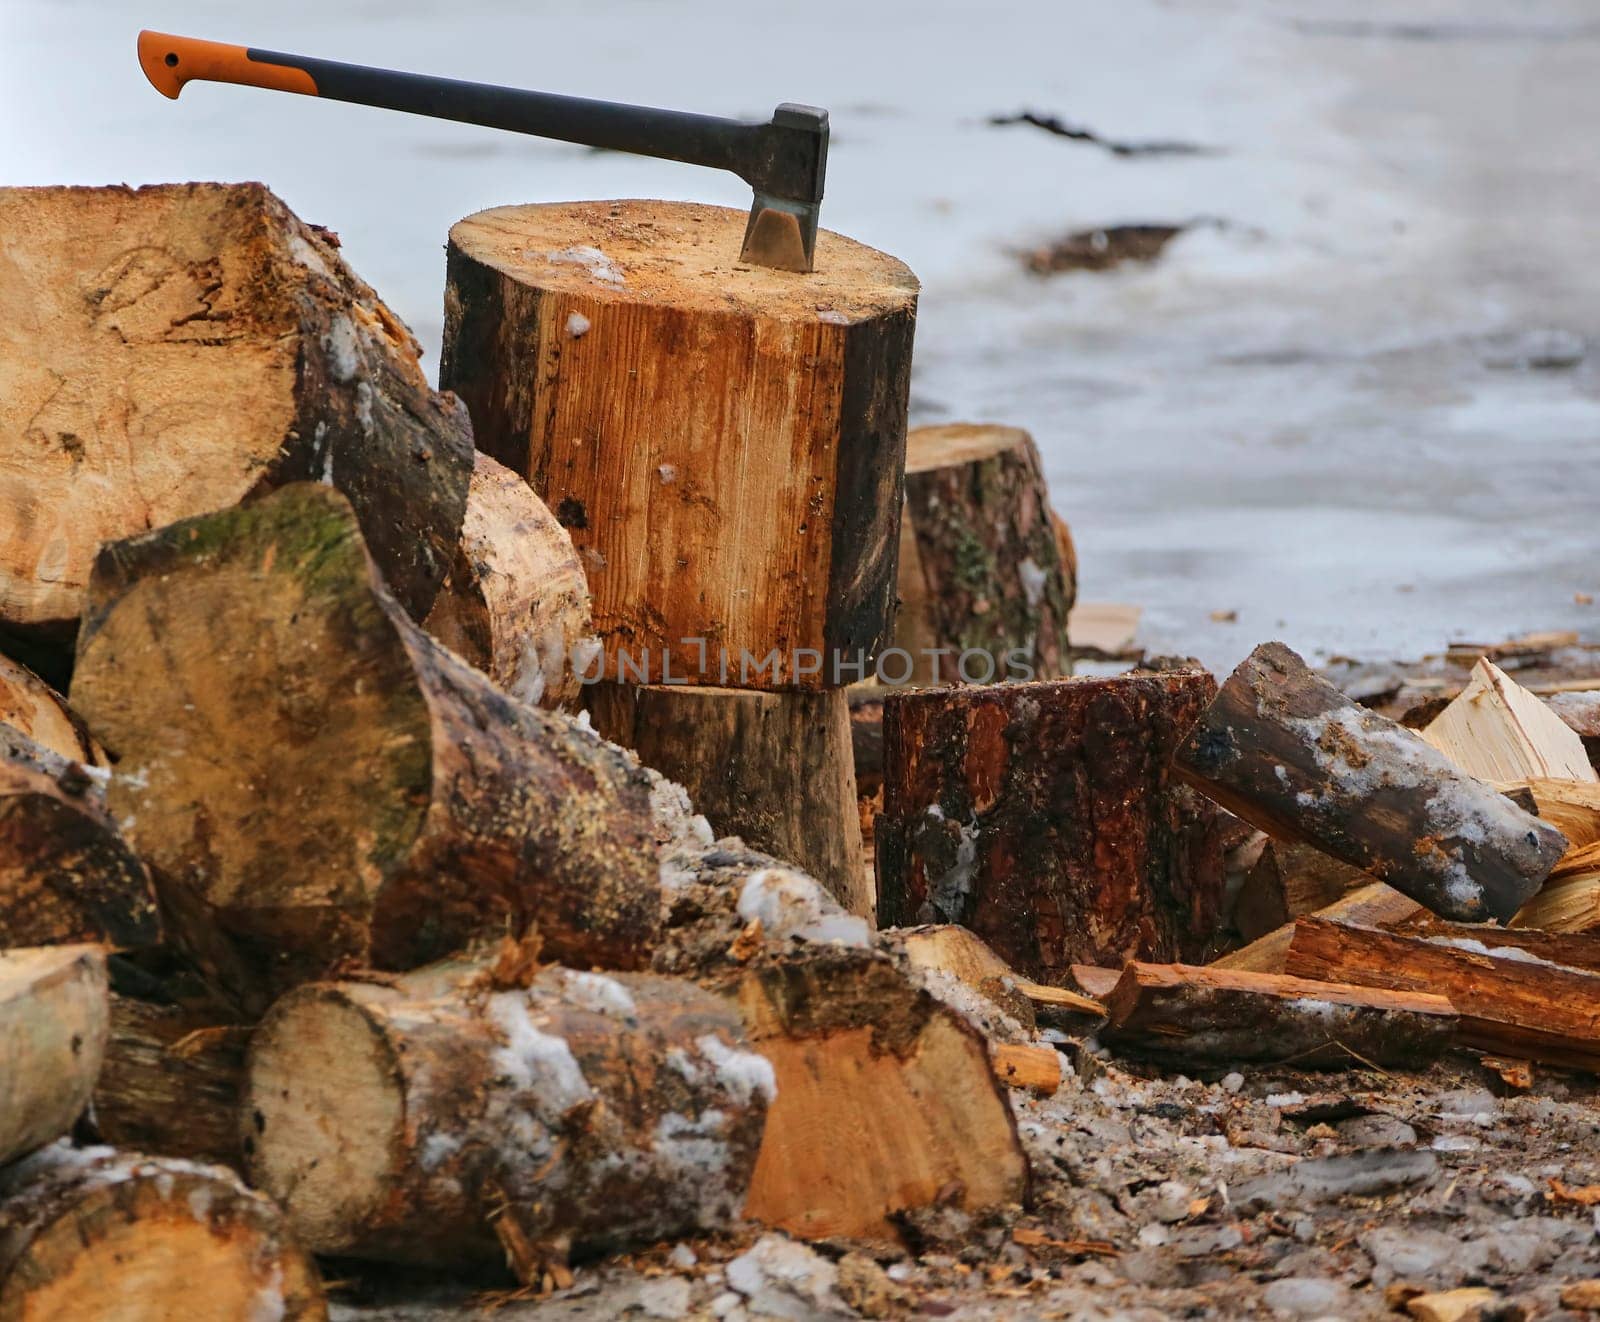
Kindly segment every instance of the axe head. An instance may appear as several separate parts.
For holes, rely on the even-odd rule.
[[[786,102],[776,108],[771,122],[761,127],[757,162],[746,176],[755,193],[741,253],[742,262],[797,272],[812,272],[829,139],[829,123],[827,110]]]

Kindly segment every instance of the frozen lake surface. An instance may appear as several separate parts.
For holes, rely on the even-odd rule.
[[[913,420],[993,419],[1028,426],[1042,446],[1056,500],[1079,540],[1083,597],[1143,604],[1142,642],[1228,667],[1261,638],[1280,637],[1311,654],[1403,655],[1540,627],[1596,631],[1600,615],[1573,595],[1600,592],[1600,346],[1593,126],[1600,114],[1600,17],[1582,0],[1529,3],[1121,3],[1103,6],[896,0],[753,8],[729,1],[591,0],[582,6],[507,0],[228,3],[217,0],[0,0],[0,183],[264,179],[303,217],[339,231],[349,260],[438,353],[444,234],[455,219],[490,204],[585,197],[656,196],[748,205],[748,191],[732,176],[254,90],[193,84],[174,105],[143,83],[132,44],[139,26],[359,62],[718,113],[763,116],[781,99],[827,105],[835,131],[823,223],[902,256],[922,277]],[[1041,278],[1025,271],[1018,254],[1078,228],[1197,221],[1154,265]],[[989,118],[1028,109],[1119,139],[1188,141],[1208,152],[1133,157]]]

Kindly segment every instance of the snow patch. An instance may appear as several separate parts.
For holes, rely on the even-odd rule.
[[[497,1050],[492,1058],[498,1071],[534,1099],[535,1108],[544,1122],[554,1124],[573,1108],[593,1099],[593,1094],[566,1040],[539,1031],[530,1017],[528,997],[523,992],[504,992],[489,998],[487,1015],[505,1035],[506,1046]]]
[[[1031,557],[1027,557],[1018,564],[1018,573],[1028,605],[1035,608],[1039,605],[1043,598],[1048,575]]]
[[[328,364],[331,375],[336,382],[346,384],[354,380],[361,363],[356,327],[348,316],[342,313],[335,316],[323,339],[324,347],[328,355]]]
[[[770,1105],[777,1093],[775,1074],[769,1061],[756,1053],[729,1046],[712,1033],[697,1038],[694,1045],[714,1068],[718,1084],[740,1102],[747,1105],[757,1095]]]
[[[620,267],[598,248],[587,245],[577,245],[547,253],[547,260],[552,263],[579,266],[600,282],[617,287],[625,285],[625,276]]]
[[[575,339],[580,338],[591,329],[591,321],[580,312],[574,311],[569,314],[566,323],[566,332],[570,337]]]
[[[566,974],[565,998],[578,1007],[593,1013],[630,1018],[637,1016],[637,1006],[629,990],[615,979],[598,974],[586,972],[570,972]]]

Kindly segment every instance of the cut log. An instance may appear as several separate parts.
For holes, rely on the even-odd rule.
[[[110,1031],[103,1065],[93,1092],[93,1129],[102,1143],[167,1157],[192,1159],[242,1169],[239,1102],[250,1028],[229,1022],[215,1011],[155,1004],[113,993],[110,1003]]]
[[[1301,1067],[1345,1067],[1361,1064],[1417,1068],[1451,1046],[1458,1020],[1447,997],[1416,992],[1391,992],[1289,976],[1201,967],[1131,963],[1105,1002],[1110,1020],[1099,1036],[1116,1050],[1169,1063],[1291,1063]]]
[[[1519,809],[1491,787],[1460,772],[1445,756],[1402,727],[1361,707],[1306,667],[1300,657],[1278,642],[1259,646],[1233,673],[1175,756],[1174,771],[1224,806],[1275,837],[1310,844],[1404,892],[1443,916],[1457,920],[1508,919],[1537,890],[1566,847],[1561,833]]]
[[[0,951],[0,1165],[66,1134],[87,1105],[103,1056],[108,1030],[108,986],[103,952],[91,946],[63,946]]]
[[[29,760],[0,753],[0,947],[40,946],[90,942],[125,948],[151,946],[161,939],[161,923],[149,873],[129,847],[106,808],[98,787],[79,763]]]
[[[74,701],[120,760],[108,796],[133,845],[151,866],[174,939],[247,1015],[263,1010],[275,993],[342,964],[403,970],[463,948],[472,937],[538,928],[550,957],[628,968],[647,962],[660,911],[648,777],[627,757],[562,715],[524,707],[422,633],[380,586],[344,497],[326,487],[302,483],[262,499],[105,548],[96,566],[73,687]]]
[[[738,263],[745,214],[716,207],[664,202],[595,202],[497,208],[466,218],[451,230],[441,382],[467,401],[479,447],[524,476],[571,533],[588,575],[608,678],[625,681],[624,656],[639,682],[665,682],[664,666],[694,682],[760,688],[822,688],[849,682],[836,668],[860,666],[887,639],[893,604],[916,281],[899,261],[834,234],[819,234],[815,273],[803,276]]]
[[[1317,911],[1316,916],[1334,921],[1374,927],[1389,927],[1404,924],[1426,912],[1416,901],[1380,882],[1370,882]],[[1295,921],[1289,922],[1212,962],[1212,968],[1263,973],[1284,973],[1288,950],[1295,931]]]
[[[737,1219],[751,1175],[773,1086],[773,1067],[745,1047],[736,1011],[694,984],[647,975],[601,975],[546,968],[526,987],[497,988],[488,966],[448,965],[418,971],[387,984],[349,983],[310,985],[286,996],[265,1018],[251,1046],[245,1110],[251,1180],[281,1202],[300,1240],[317,1253],[442,1266],[497,1261],[507,1249],[524,1280],[564,1261],[569,1247],[607,1249],[726,1227]]]
[[[412,335],[342,261],[333,235],[302,223],[261,184],[190,184],[143,187],[0,189],[0,231],[6,235],[7,261],[0,268],[0,362],[6,363],[7,388],[0,392],[0,508],[8,512],[0,542],[0,622],[33,628],[76,625],[98,545],[234,503],[266,487],[308,478],[328,480],[347,494],[391,591],[416,616],[426,613],[450,562],[463,517],[472,465],[470,425],[460,404],[427,388]]]
[[[1544,778],[1594,782],[1598,779],[1578,734],[1536,696],[1513,681],[1487,658],[1478,661],[1465,688],[1421,733],[1421,737],[1468,774],[1489,782]]]
[[[886,930],[880,937],[880,943],[903,954],[914,969],[948,975],[995,1004],[1030,1033],[1035,1027],[1035,1015],[1028,989],[1038,986],[1021,978],[973,932],[957,925],[949,924]]]
[[[1453,938],[1387,932],[1314,918],[1298,919],[1286,962],[1288,972],[1296,976],[1331,979],[1402,991],[1426,991],[1447,997],[1461,1016],[1460,1037],[1462,1044],[1493,1053],[1594,1072],[1600,1069],[1600,974],[1550,963],[1524,950],[1496,954],[1477,943],[1453,944]]]
[[[592,665],[595,652],[587,581],[569,535],[522,478],[481,452],[476,459],[461,537],[447,579],[423,625],[434,638],[470,662],[521,702],[556,709],[577,698],[586,663]]]
[[[0,1318],[7,1322],[114,1319],[118,1322],[227,1322],[270,1318],[284,1322],[325,1322],[327,1312],[316,1267],[293,1240],[278,1209],[225,1169],[94,1148],[81,1151],[55,1144],[0,1173]]]
[[[1268,839],[1240,888],[1233,911],[1233,927],[1247,943],[1286,924],[1301,914],[1314,912],[1330,905],[1352,890],[1371,884],[1371,875],[1331,857],[1312,846]]]
[[[885,798],[876,829],[879,918],[886,926],[954,922],[973,930],[1024,977],[1047,983],[1063,983],[1073,962],[1120,964],[1125,957],[1196,958],[1218,925],[1223,888],[1219,816],[1208,802],[1169,781],[1167,762],[1176,746],[1216,689],[1203,671],[890,693],[885,700]]]
[[[1053,1095],[1060,1087],[1062,1075],[1060,1054],[1052,1046],[1008,1043],[997,1043],[990,1050],[997,1076],[1009,1087],[1028,1091],[1045,1096]]]
[[[905,499],[895,643],[916,661],[908,682],[915,684],[985,683],[1009,679],[1054,679],[1069,673],[1067,619],[1076,595],[1074,567],[1065,560],[1038,452],[1030,435],[1017,427],[958,424],[915,428],[907,435]]]
[[[9,751],[8,734],[13,731],[64,759],[98,767],[106,765],[104,755],[84,725],[59,694],[19,663],[0,654],[0,754]]]
[[[606,683],[589,688],[589,710],[600,735],[636,752],[642,762],[686,788],[694,804],[719,835],[737,835],[751,845],[797,865],[819,880],[848,911],[872,919],[876,898],[863,871],[859,812],[847,698],[842,690],[781,693],[711,687],[665,686],[635,687]]]

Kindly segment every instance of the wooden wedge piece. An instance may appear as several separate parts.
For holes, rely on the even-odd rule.
[[[1598,778],[1578,734],[1538,697],[1519,685],[1486,657],[1476,663],[1466,688],[1421,732],[1421,737],[1467,773],[1487,782],[1540,778],[1595,782]]]
[[[1316,912],[1316,916],[1331,920],[1375,927],[1386,927],[1405,923],[1426,911],[1415,900],[1380,882],[1370,882]],[[1287,953],[1296,927],[1292,920],[1248,944],[1217,959],[1209,967],[1264,973],[1284,973]]]

